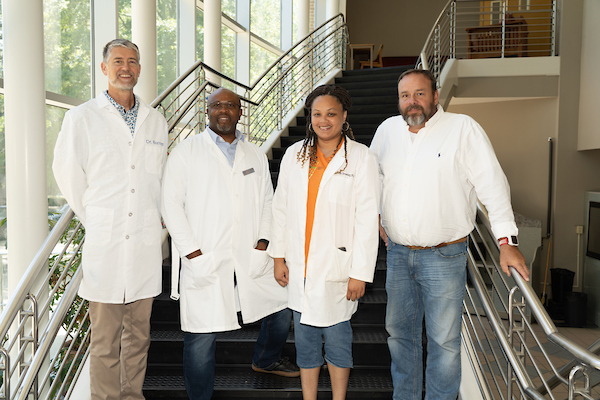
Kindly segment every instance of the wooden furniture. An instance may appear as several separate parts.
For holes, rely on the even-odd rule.
[[[371,60],[371,68],[372,66],[374,44],[349,44],[351,54],[350,55],[350,69],[353,69],[354,65],[354,51],[358,49],[365,49],[369,51],[369,60]]]
[[[467,58],[472,59],[502,57],[502,34],[503,24],[496,24],[466,28],[468,35],[468,43]],[[516,18],[511,14],[506,14],[505,29],[504,52],[504,57],[518,56],[519,57],[527,56],[527,44],[528,32],[526,20],[521,16]]]
[[[370,61],[360,61],[360,69],[364,69],[364,67],[369,66],[371,67],[369,68],[379,67],[379,68],[383,67],[382,56],[382,54],[383,44],[381,44],[378,51],[377,55],[375,59],[370,59]]]

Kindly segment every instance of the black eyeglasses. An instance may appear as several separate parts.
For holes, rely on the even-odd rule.
[[[216,109],[222,109],[233,110],[242,106],[239,104],[228,102],[224,102],[216,101],[218,102],[209,103],[209,107]]]

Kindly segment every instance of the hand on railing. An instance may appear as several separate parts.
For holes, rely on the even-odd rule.
[[[513,267],[526,281],[529,281],[529,271],[524,257],[517,247],[506,244],[501,246],[500,247],[500,264],[503,271],[507,276],[511,276],[510,272],[509,267]]]

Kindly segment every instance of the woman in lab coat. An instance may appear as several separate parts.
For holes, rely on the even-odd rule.
[[[352,131],[346,119],[351,100],[347,91],[340,87],[324,85],[317,88],[307,97],[305,106],[309,113],[306,139],[290,147],[283,158],[273,203],[272,239],[267,252],[275,259],[275,278],[281,286],[288,286],[288,305],[294,312],[295,343],[304,399],[316,399],[319,373],[323,361],[322,350],[324,337],[325,355],[332,384],[333,399],[345,399],[352,359],[352,331],[349,319],[358,308],[358,299],[365,294],[365,283],[373,280],[378,246],[378,217],[379,177],[376,159],[366,146],[354,141]]]

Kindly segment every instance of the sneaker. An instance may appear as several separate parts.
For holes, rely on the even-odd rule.
[[[290,362],[288,357],[283,357],[278,361],[267,368],[263,369],[258,367],[252,363],[252,368],[255,372],[268,373],[277,375],[285,377],[296,377],[300,376],[300,371],[298,367],[294,363]]]

